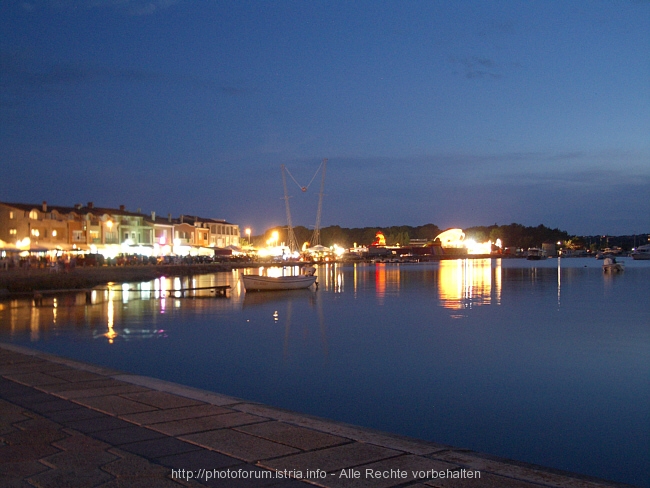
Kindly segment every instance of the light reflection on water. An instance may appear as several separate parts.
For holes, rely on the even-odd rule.
[[[582,259],[549,260],[533,263],[520,260],[459,260],[425,264],[329,265],[318,268],[319,289],[245,294],[237,271],[183,278],[163,278],[150,282],[98,287],[87,304],[83,295],[46,297],[41,308],[20,300],[0,303],[0,338],[61,355],[330,418],[647,487],[650,460],[650,308],[647,303],[650,263],[626,261],[627,270],[621,275],[602,274],[599,261]],[[268,275],[299,274],[299,267],[242,270]],[[229,285],[228,298],[217,298],[208,287]]]

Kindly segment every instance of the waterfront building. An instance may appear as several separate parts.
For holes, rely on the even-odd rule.
[[[136,254],[148,256],[214,254],[214,248],[237,247],[240,243],[239,226],[224,220],[182,216],[175,219],[169,215],[167,219],[156,218],[155,211],[149,215],[138,212],[127,211],[123,205],[116,209],[97,207],[90,201],[85,206],[78,204],[72,207],[48,205],[44,200],[41,204],[31,204],[0,202],[0,251],[9,252],[25,251],[36,252],[84,252],[99,253],[107,257],[114,257],[120,254]]]

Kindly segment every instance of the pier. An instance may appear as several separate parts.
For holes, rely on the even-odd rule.
[[[132,293],[143,292],[143,290],[129,289],[118,288],[112,289],[104,288],[82,289],[63,289],[35,290],[33,293],[33,302],[34,306],[42,306],[44,296],[75,294],[83,293],[87,304],[92,304],[92,292],[99,292],[126,293]],[[180,293],[183,299],[187,293],[198,291],[209,290],[213,293],[215,297],[227,297],[227,292],[231,287],[228,285],[211,286],[186,288],[163,290],[155,290],[164,296],[165,292],[169,296],[176,293]]]

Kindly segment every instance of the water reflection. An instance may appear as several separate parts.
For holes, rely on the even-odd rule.
[[[475,306],[491,304],[494,300],[496,304],[500,304],[501,296],[501,260],[496,260],[496,267],[492,268],[492,259],[462,259],[460,260],[449,260],[440,262],[438,282],[439,286],[438,291],[440,303],[443,307],[455,310],[471,308]]]
[[[65,334],[86,334],[97,340],[104,340],[110,345],[119,340],[136,340],[167,337],[164,330],[155,327],[158,315],[180,312],[184,308],[198,313],[211,311],[215,302],[220,302],[225,309],[231,310],[236,307],[238,302],[216,297],[214,286],[231,286],[237,282],[237,273],[220,273],[213,275],[204,275],[193,277],[160,278],[150,282],[118,284],[111,283],[92,291],[89,303],[84,292],[44,297],[42,306],[33,306],[31,300],[23,299],[0,303],[0,332],[8,332],[13,337],[27,332],[30,340],[34,342]],[[235,288],[230,294],[240,297],[239,291]],[[137,323],[146,323],[148,326],[138,327]]]
[[[502,304],[505,282],[513,293],[524,282],[542,289],[555,288],[557,308],[561,307],[563,287],[579,272],[579,268],[566,266],[561,259],[527,267],[503,266],[501,259],[459,259],[413,266],[388,263],[343,265],[339,264],[321,264],[317,271],[319,287],[296,291],[246,294],[238,276],[251,270],[243,270],[187,277],[162,277],[149,282],[121,284],[110,283],[93,291],[88,304],[83,293],[45,297],[41,307],[32,307],[29,300],[15,300],[0,303],[0,327],[14,336],[26,331],[31,341],[39,341],[49,335],[69,328],[92,330],[92,336],[112,344],[119,340],[165,337],[164,330],[155,327],[158,317],[183,311],[200,314],[236,312],[258,306],[273,306],[273,323],[290,324],[291,306],[306,304],[312,311],[308,321],[323,324],[325,320],[318,297],[322,293],[341,295],[351,292],[354,299],[364,290],[371,292],[376,304],[384,307],[387,297],[405,298],[414,289],[434,294],[440,306],[452,312],[451,318],[464,318],[473,307]],[[252,271],[267,275],[300,274],[300,266],[260,268]],[[231,286],[226,299],[216,299],[214,287]],[[605,287],[612,287],[621,276],[605,275],[604,280]],[[134,326],[133,322],[149,324],[141,328]]]

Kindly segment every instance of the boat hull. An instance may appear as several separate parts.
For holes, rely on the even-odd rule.
[[[604,265],[603,266],[603,271],[606,273],[615,273],[624,271],[624,267],[625,266],[620,263],[614,263],[616,264]]]
[[[650,253],[648,252],[641,252],[639,253],[632,253],[631,256],[633,260],[650,260]]]
[[[256,275],[244,275],[241,277],[246,291],[263,291],[286,290],[306,289],[316,282],[316,276],[295,276],[271,277]]]

